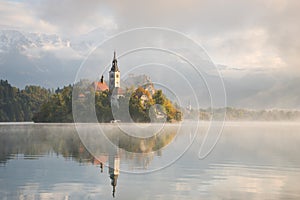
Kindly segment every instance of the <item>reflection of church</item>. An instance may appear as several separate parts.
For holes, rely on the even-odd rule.
[[[92,160],[88,159],[95,165],[100,166],[101,172],[102,174],[107,168],[109,176],[109,182],[107,181],[112,187],[112,196],[115,197],[117,188],[118,180],[120,173],[120,166],[121,158],[127,168],[131,170],[142,170],[148,169],[150,164],[153,160],[155,156],[162,156],[162,148],[164,147],[172,141],[176,135],[177,131],[168,131],[158,135],[145,139],[135,139],[131,137],[126,137],[123,133],[119,131],[115,132],[108,128],[106,135],[108,141],[101,137],[100,139],[97,134],[97,139],[91,141],[94,141],[89,145],[95,145],[96,148],[94,150],[95,154],[93,157],[90,153],[89,155],[92,156]]]
[[[104,166],[108,159],[108,173],[110,178],[112,189],[112,196],[115,197],[116,188],[117,184],[117,180],[120,173],[120,158],[118,153],[110,154],[109,152],[109,154],[93,157],[92,163],[95,165],[100,165],[101,172],[102,174],[104,170]]]
[[[111,184],[113,188],[112,195],[114,197],[115,197],[115,193],[116,189],[117,181],[119,175],[120,165],[120,159],[118,155],[111,155],[113,156],[109,156],[109,175],[111,180]]]

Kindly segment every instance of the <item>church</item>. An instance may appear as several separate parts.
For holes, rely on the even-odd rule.
[[[95,91],[103,92],[104,91],[109,90],[113,96],[115,96],[119,97],[123,95],[123,91],[121,88],[121,80],[120,71],[118,66],[118,62],[116,57],[116,53],[114,50],[114,55],[111,68],[109,72],[109,87],[104,80],[103,74],[100,80],[100,82],[94,82],[94,85]]]

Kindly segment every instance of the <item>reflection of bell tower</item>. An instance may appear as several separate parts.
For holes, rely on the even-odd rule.
[[[109,158],[109,173],[111,181],[111,185],[113,186],[112,196],[115,197],[115,193],[116,189],[117,181],[119,173],[120,163],[120,157],[119,159],[118,155],[110,155]]]
[[[120,88],[120,73],[117,62],[116,56],[116,52],[114,50],[114,57],[112,63],[112,65],[111,69],[109,73],[109,89],[112,93],[115,88]]]

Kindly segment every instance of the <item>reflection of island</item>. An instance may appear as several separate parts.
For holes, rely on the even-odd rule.
[[[160,134],[148,138],[140,139],[126,135],[119,131],[115,125],[107,125],[107,140],[104,135],[100,135],[95,133],[93,128],[87,128],[87,133],[88,137],[84,139],[84,145],[80,139],[73,125],[18,125],[16,126],[0,126],[0,163],[4,164],[15,155],[23,154],[25,159],[31,157],[38,159],[38,156],[47,155],[53,152],[66,158],[70,158],[80,163],[91,163],[100,167],[102,173],[107,167],[112,187],[112,195],[115,196],[116,192],[117,182],[120,172],[120,167],[121,161],[127,164],[130,169],[146,169],[155,155],[160,156],[162,153],[160,149],[164,147],[173,140],[177,132],[172,129],[166,129]],[[85,146],[86,144],[93,148],[88,151]]]
[[[85,133],[81,134],[84,143],[91,148],[89,149],[94,156],[94,164],[100,165],[101,171],[103,173],[103,166],[107,166],[112,188],[112,194],[114,198],[116,192],[117,180],[120,173],[120,165],[121,159],[125,161],[129,168],[135,170],[135,169],[140,170],[146,169],[153,159],[154,155],[161,156],[162,152],[161,149],[167,145],[175,138],[176,134],[176,128],[172,127],[164,128],[157,134],[150,137],[140,138],[129,135],[125,133],[119,128],[113,125],[108,125],[107,128],[104,128],[104,135],[95,132],[91,129]],[[149,129],[151,133],[151,128],[147,128],[144,132],[139,135],[147,134],[145,132],[149,131]],[[104,137],[101,139],[99,138]]]

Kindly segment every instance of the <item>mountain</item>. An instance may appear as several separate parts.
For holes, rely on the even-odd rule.
[[[26,85],[32,84],[50,88],[55,88],[73,82],[78,68],[80,65],[85,55],[92,49],[96,42],[93,42],[92,39],[88,41],[84,38],[76,38],[72,41],[54,34],[31,33],[14,30],[0,30],[0,67],[1,69],[0,78],[9,80],[18,87],[22,88]]]
[[[60,48],[65,47],[69,47],[70,45],[70,41],[61,38],[57,35],[50,35],[34,33],[30,33],[22,32],[14,30],[0,30],[0,45],[1,53],[7,53],[11,51],[17,50],[21,52],[30,52],[31,49],[41,48],[42,49]]]
[[[23,88],[27,85],[38,85],[47,88],[55,88],[64,86],[74,82],[78,69],[85,59],[94,48],[108,37],[103,29],[99,28],[88,33],[74,38],[67,38],[56,34],[32,33],[16,30],[0,30],[0,79],[9,80],[11,84],[19,88]],[[235,107],[260,108],[295,108],[299,109],[299,77],[295,73],[294,77],[289,77],[279,72],[253,70],[249,69],[242,71],[226,66],[217,66],[224,80],[227,97],[227,105]],[[191,104],[195,107],[198,103],[202,107],[209,107],[211,102],[206,86],[198,74],[188,68],[184,62],[180,62],[172,57],[157,51],[150,51],[143,50],[136,51],[120,58],[120,65],[122,76],[124,84],[131,81],[130,72],[135,75],[146,74],[151,77],[152,81],[156,83],[155,87],[163,90],[168,97],[173,100],[175,92],[181,99],[183,104],[188,104],[191,100],[192,96],[190,84],[197,93],[198,102],[192,100]],[[97,60],[91,73],[95,74],[95,70],[103,71],[105,66],[110,64],[109,58],[111,52],[105,52],[105,58],[97,57]],[[203,73],[207,81],[212,85],[219,81],[217,75]],[[126,50],[126,41],[111,45],[111,47]],[[165,64],[173,68],[172,70],[158,63]],[[215,99],[223,100],[223,98],[217,96]],[[207,65],[200,63],[201,67]]]

